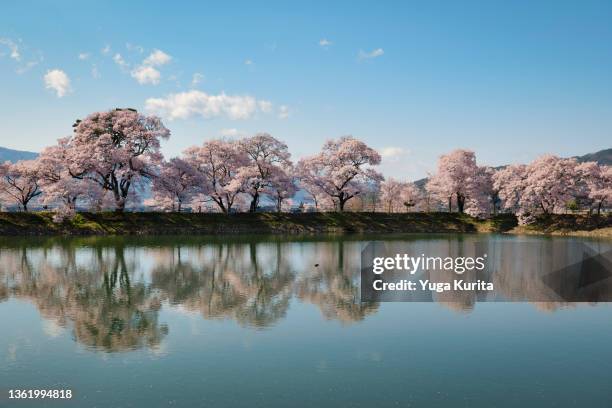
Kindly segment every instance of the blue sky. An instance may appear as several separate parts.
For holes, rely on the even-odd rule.
[[[528,161],[546,152],[570,156],[612,147],[612,2],[565,1],[400,2],[237,2],[104,2],[20,1],[0,4],[0,102],[3,112],[0,127],[0,146],[36,151],[71,132],[72,121],[94,111],[129,106],[160,114],[173,135],[162,147],[167,157],[179,154],[184,148],[221,135],[241,136],[264,130],[286,142],[295,158],[315,153],[327,139],[350,134],[385,152],[383,173],[405,179],[417,179],[434,169],[437,156],[458,147],[475,150],[480,163],[493,165]]]

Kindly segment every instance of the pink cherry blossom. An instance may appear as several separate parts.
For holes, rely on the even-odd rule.
[[[0,195],[4,200],[16,203],[24,211],[28,211],[28,204],[42,193],[39,182],[38,165],[36,160],[25,160],[14,163],[7,162],[0,165]]]
[[[365,191],[367,183],[377,183],[383,180],[383,175],[368,166],[374,166],[380,164],[381,158],[377,152],[362,142],[350,136],[346,136],[339,139],[326,142],[320,154],[300,160],[297,166],[297,172],[301,184],[313,191],[322,191],[336,204],[339,211],[344,211],[346,202]]]
[[[160,149],[160,140],[169,138],[170,132],[157,117],[143,115],[131,109],[118,109],[105,112],[95,112],[82,121],[75,122],[75,132],[70,143],[70,149],[67,158],[70,174],[77,179],[86,179],[95,182],[103,189],[111,192],[115,201],[115,211],[123,212],[130,194],[135,194],[139,184],[155,175],[155,168],[163,159]]]

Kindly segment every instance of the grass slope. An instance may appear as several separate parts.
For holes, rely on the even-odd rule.
[[[553,234],[612,237],[612,216],[556,215],[541,219],[531,226],[517,226],[515,216],[502,215],[486,220],[479,220],[464,214],[450,213],[343,213],[305,213],[299,214],[277,213],[235,214],[228,216],[221,214],[169,213],[80,213],[73,219],[59,224],[52,221],[53,213],[36,212],[32,213],[0,213],[0,235],[10,236],[23,235],[206,235],[233,234],[329,234],[358,233],[436,233],[459,232],[505,232],[521,234]]]
[[[52,221],[52,213],[0,213],[0,235],[134,235],[153,234],[157,235],[184,234],[212,235],[219,234],[310,234],[333,233],[412,233],[435,232],[502,232],[513,228],[516,224],[514,217],[504,216],[485,221],[480,221],[467,215],[443,213],[397,213],[393,214],[377,213],[311,213],[295,214],[279,213],[234,214],[230,216],[220,214],[168,213],[79,213],[74,219],[58,224]]]

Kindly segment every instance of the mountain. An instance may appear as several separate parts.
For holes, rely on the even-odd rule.
[[[26,160],[35,159],[39,154],[32,152],[15,150],[6,148],[0,147],[0,163],[5,163],[3,162],[8,161],[15,162],[21,160]]]
[[[612,147],[611,149],[607,149],[599,151],[594,153],[586,154],[582,156],[578,156],[574,157],[580,162],[594,161],[601,165],[612,165]]]

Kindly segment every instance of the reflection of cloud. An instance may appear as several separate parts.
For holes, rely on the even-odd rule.
[[[56,321],[46,319],[42,321],[42,328],[44,333],[49,337],[54,338],[59,337],[62,333],[64,329],[59,325],[58,325]]]

